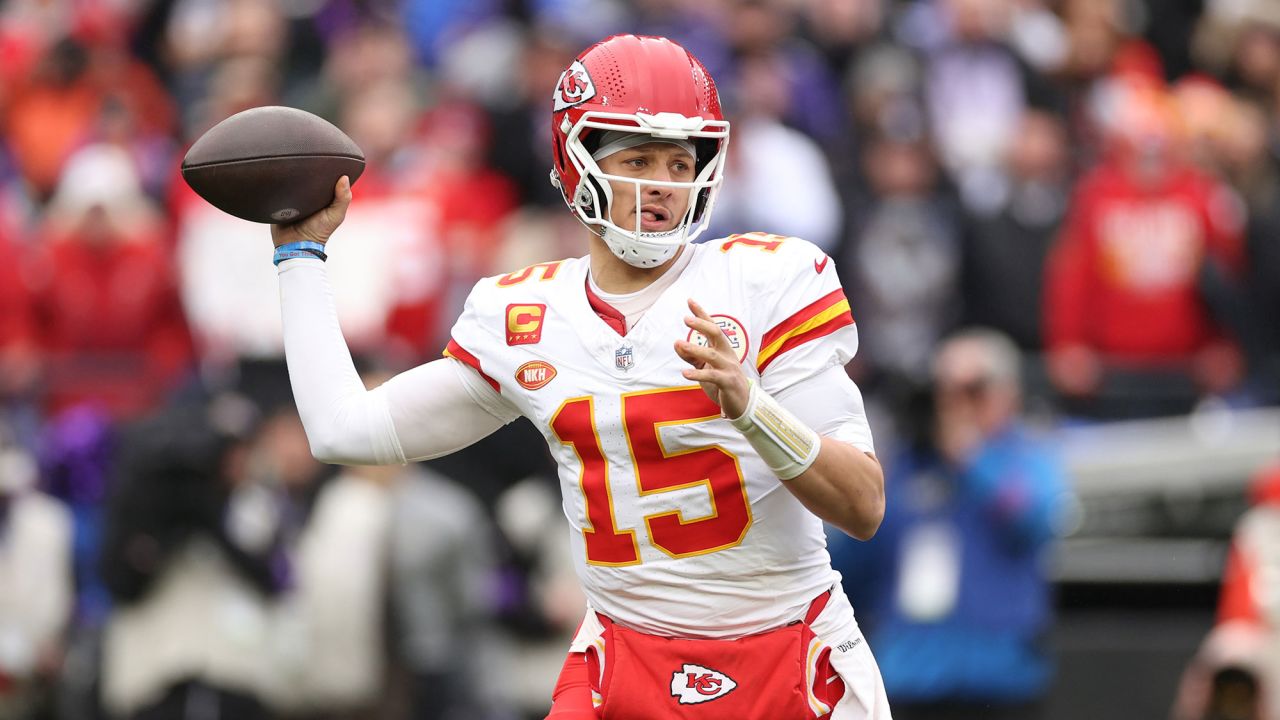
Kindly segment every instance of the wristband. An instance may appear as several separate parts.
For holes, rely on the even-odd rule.
[[[323,261],[327,260],[327,255],[324,251],[324,244],[310,241],[299,241],[284,244],[275,248],[273,264],[278,265],[286,259],[315,257]]]
[[[816,459],[821,447],[821,437],[781,405],[754,382],[749,381],[750,393],[747,407],[742,416],[729,420],[734,427],[740,431],[774,473],[782,480],[790,480],[807,470]]]

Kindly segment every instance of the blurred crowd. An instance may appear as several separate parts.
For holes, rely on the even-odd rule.
[[[312,461],[289,394],[267,229],[223,214],[197,198],[179,177],[182,153],[205,130],[236,111],[273,103],[305,108],[339,124],[364,150],[368,163],[328,263],[344,333],[371,380],[438,356],[464,296],[476,278],[583,252],[582,231],[550,183],[549,92],[581,49],[613,31],[666,35],[690,48],[716,77],[733,127],[729,175],[707,237],[756,230],[810,239],[835,259],[860,328],[862,350],[848,370],[865,391],[877,436],[891,478],[927,475],[938,462],[977,505],[952,508],[959,528],[993,502],[1013,532],[980,543],[1019,542],[1020,559],[996,573],[1027,600],[1026,638],[1051,623],[1042,578],[1023,577],[1054,532],[1046,489],[1064,484],[1060,469],[1028,460],[1017,416],[1067,424],[1187,413],[1206,403],[1251,408],[1280,400],[1280,6],[1275,0],[15,0],[0,4],[0,567],[0,717],[540,717],[555,670],[583,605],[565,555],[554,474],[532,428],[519,424],[431,467],[330,469]],[[958,339],[985,350],[987,373],[956,380],[938,362],[944,341]],[[1031,677],[1016,698],[1042,691],[1049,671],[1010,655]],[[867,598],[868,616],[900,629],[889,602]],[[898,584],[888,532],[885,573],[865,583]],[[1255,626],[1275,625],[1274,609],[1250,615]],[[994,446],[985,476],[969,462]],[[877,648],[888,664],[913,657]]]

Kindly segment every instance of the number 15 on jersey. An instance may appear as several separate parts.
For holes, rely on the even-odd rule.
[[[719,420],[721,411],[698,386],[632,392],[621,396],[622,421],[631,461],[620,465],[633,467],[638,496],[642,497],[702,486],[710,499],[711,514],[691,519],[678,507],[644,516],[646,541],[673,558],[697,556],[740,545],[751,525],[752,516],[738,458],[723,447],[714,444],[669,452],[662,442],[661,431],[663,427]],[[610,464],[604,454],[599,437],[594,399],[590,395],[566,400],[553,415],[550,426],[561,443],[571,446],[580,463],[579,483],[584,500],[588,525],[583,531],[588,563],[597,565],[624,566],[642,562],[636,530],[618,528],[609,474]]]

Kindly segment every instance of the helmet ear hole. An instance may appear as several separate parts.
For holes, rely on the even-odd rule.
[[[599,212],[599,217],[603,219],[607,217],[607,196],[604,188],[598,179],[592,175],[586,174],[583,178],[582,182],[579,186],[579,196],[585,199],[580,204],[585,208],[593,208],[595,204],[594,198],[599,198],[600,203]],[[595,190],[594,197],[587,185],[588,183]]]

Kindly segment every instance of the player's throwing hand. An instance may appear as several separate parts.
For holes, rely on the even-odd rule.
[[[698,381],[709,397],[720,406],[725,416],[729,418],[739,418],[746,410],[750,396],[750,389],[747,378],[741,368],[738,358],[725,334],[698,303],[691,299],[687,303],[694,316],[685,318],[685,325],[707,337],[707,345],[703,346],[682,339],[675,343],[675,350],[679,357],[693,366],[682,373],[685,378]]]
[[[273,242],[276,247],[289,243],[307,241],[324,244],[342,223],[352,199],[351,183],[348,177],[344,175],[338,180],[334,190],[334,199],[330,205],[311,215],[296,222],[285,225],[273,224],[271,230]]]

